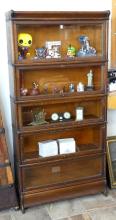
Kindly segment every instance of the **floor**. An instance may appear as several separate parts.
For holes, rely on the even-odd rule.
[[[87,196],[79,198],[62,201],[51,203],[45,205],[41,205],[33,208],[28,208],[25,213],[26,214],[22,214],[20,210],[16,211],[12,209],[5,211],[1,211],[0,214],[0,220],[116,220],[116,189],[109,190],[109,193],[107,197],[106,197],[102,194],[100,194],[92,196]]]

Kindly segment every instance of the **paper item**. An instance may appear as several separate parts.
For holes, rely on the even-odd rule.
[[[58,140],[59,150],[60,155],[61,154],[65,154],[72,153],[76,151],[76,144],[74,138],[67,138],[63,139],[58,139],[57,142]]]
[[[48,140],[46,141],[38,142],[39,150],[39,155],[43,157],[47,157],[57,155],[58,153],[58,148],[57,141],[53,140]]]

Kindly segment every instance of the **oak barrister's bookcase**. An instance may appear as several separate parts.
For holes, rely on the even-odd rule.
[[[57,200],[101,192],[106,192],[106,175],[105,171],[106,149],[106,105],[108,53],[108,29],[109,11],[89,12],[30,12],[10,11],[7,15],[9,66],[10,92],[11,96],[12,117],[14,146],[14,154],[16,173],[16,181],[22,212],[27,207]],[[75,142],[75,151],[66,153],[60,153],[58,148],[58,153],[48,156],[47,155],[52,146],[52,142],[61,139],[69,140],[66,138],[72,138]],[[25,53],[30,53],[24,57],[19,55],[18,46],[18,37],[20,33],[27,33],[31,35],[32,39],[31,45]],[[39,150],[39,143],[49,143],[45,156],[40,155]],[[76,109],[81,106],[83,110],[83,118],[80,120],[76,120]],[[87,86],[87,75],[92,69],[93,86]],[[87,38],[87,43],[79,41],[81,36]],[[80,81],[84,88],[81,87],[81,91],[76,91]],[[81,44],[85,43],[86,49],[82,51]],[[90,48],[92,53],[87,53]],[[83,53],[78,54],[79,50]],[[42,123],[39,122],[42,118]]]

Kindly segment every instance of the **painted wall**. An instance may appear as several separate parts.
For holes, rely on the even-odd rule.
[[[1,41],[0,50],[0,105],[2,110],[7,138],[8,144],[10,150],[12,147],[12,130],[11,121],[10,100],[9,86],[8,65],[7,51],[6,36],[6,30],[5,13],[10,10],[14,10],[25,11],[25,10],[30,11],[28,10],[34,11],[32,10],[39,11],[90,11],[94,11],[111,10],[111,0],[101,0],[103,1],[97,0],[86,0],[88,1],[82,0],[31,0],[22,0],[18,1],[14,0],[7,1],[9,0],[4,0],[4,4],[0,7],[0,43]],[[110,49],[110,44],[109,47]],[[11,153],[12,155],[12,150]]]

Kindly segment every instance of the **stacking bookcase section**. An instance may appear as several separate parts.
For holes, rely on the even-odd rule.
[[[106,148],[106,105],[107,83],[108,51],[108,29],[109,11],[93,12],[27,12],[11,11],[6,15],[8,35],[9,71],[10,88],[14,144],[16,175],[16,180],[18,187],[18,193],[22,212],[27,207],[47,202],[62,199],[101,192],[106,192],[106,176],[105,172]]]

